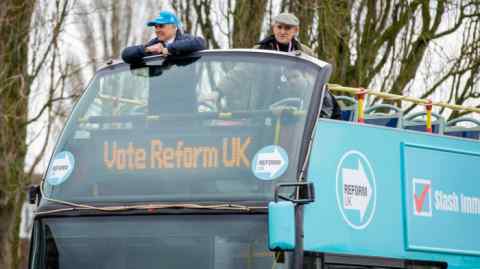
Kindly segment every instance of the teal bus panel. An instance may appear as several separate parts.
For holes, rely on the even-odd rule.
[[[404,189],[406,196],[408,248],[411,249],[465,254],[480,255],[480,246],[477,232],[480,225],[480,173],[478,169],[480,162],[480,155],[477,153],[437,147],[430,147],[413,144],[406,144],[403,148],[405,183]],[[435,163],[435,166],[424,166],[422,161],[417,160],[427,160],[431,163]]]
[[[480,189],[480,170],[475,164],[479,165],[480,142],[476,141],[419,132],[347,122],[320,119],[317,125],[308,171],[308,180],[315,184],[315,202],[305,206],[304,221],[304,246],[307,251],[429,261],[447,262],[450,268],[480,268],[480,257],[476,255],[480,242],[473,231],[478,225],[480,215],[472,214],[457,218],[446,218],[436,223],[435,218],[418,226],[414,221],[422,221],[421,217],[414,219],[413,212],[416,198],[418,206],[423,201],[421,210],[425,210],[429,198],[421,197],[425,187],[420,180],[413,193],[413,178],[437,180],[438,175],[443,174],[437,186],[444,188],[445,193],[456,191],[460,199],[461,193],[476,198]],[[435,197],[430,196],[433,207]],[[450,183],[455,189],[447,189]],[[455,149],[455,151],[447,151],[443,149]]]

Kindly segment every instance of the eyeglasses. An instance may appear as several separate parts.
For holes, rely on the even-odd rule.
[[[166,28],[164,27],[168,24],[156,24],[158,25],[154,25],[155,29],[161,29]]]

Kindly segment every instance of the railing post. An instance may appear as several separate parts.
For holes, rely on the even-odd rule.
[[[364,107],[365,96],[367,92],[364,88],[359,88],[359,89],[356,94],[357,100],[357,113],[358,117],[357,118],[357,122],[362,123],[364,123],[365,122]]]
[[[434,132],[433,131],[432,126],[432,102],[433,101],[429,100],[428,101],[426,104],[426,131],[430,133]]]

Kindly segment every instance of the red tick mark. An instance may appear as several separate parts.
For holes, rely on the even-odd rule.
[[[416,208],[415,206],[417,213],[419,213],[423,210],[422,209],[426,195],[428,192],[430,188],[430,185],[425,185],[425,186],[420,196],[421,197],[417,197],[416,193],[415,195],[414,193],[414,197]]]

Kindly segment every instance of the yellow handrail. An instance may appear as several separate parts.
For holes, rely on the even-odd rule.
[[[450,104],[443,102],[432,102],[431,100],[399,95],[388,93],[376,91],[369,89],[357,88],[351,87],[347,87],[337,84],[328,84],[328,88],[332,91],[336,91],[347,92],[353,94],[358,94],[360,91],[365,90],[366,94],[376,96],[384,99],[398,101],[405,101],[421,105],[426,105],[431,103],[432,106],[442,107],[450,109],[456,111],[460,111],[480,113],[480,108],[470,107],[452,104]]]

